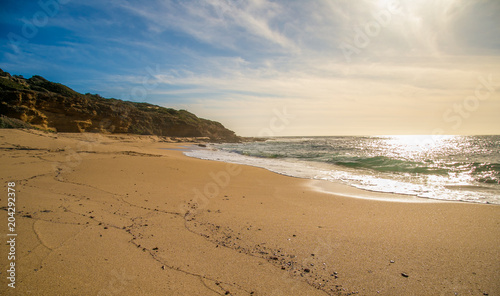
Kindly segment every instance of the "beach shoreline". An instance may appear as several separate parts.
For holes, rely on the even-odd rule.
[[[16,182],[16,229],[18,240],[16,247],[16,289],[8,288],[6,276],[8,245],[1,245],[2,278],[1,295],[334,295],[492,295],[500,295],[500,206],[440,201],[422,202],[393,202],[356,198],[331,193],[338,189],[317,182],[280,175],[261,168],[190,158],[177,149],[184,143],[170,143],[153,136],[82,134],[58,134],[21,130],[0,130],[2,173],[2,183]],[[2,211],[1,233],[7,234],[7,211]],[[1,197],[2,207],[6,207],[6,195]]]
[[[319,192],[336,196],[341,196],[369,200],[375,200],[388,202],[407,203],[440,203],[444,202],[449,203],[461,203],[464,201],[453,201],[436,199],[414,196],[416,195],[408,195],[389,192],[370,191],[365,189],[361,189],[337,182],[322,180],[310,180],[309,185],[311,189]]]

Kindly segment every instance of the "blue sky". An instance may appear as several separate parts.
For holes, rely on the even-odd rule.
[[[166,0],[136,1],[90,1],[60,0],[22,1],[3,0],[0,21],[0,69],[29,77],[36,74],[67,85],[82,93],[98,93],[104,96],[151,103],[179,109],[186,109],[202,117],[216,120],[243,136],[414,134],[500,134],[500,1],[436,0],[367,1],[335,0],[287,1],[245,0],[170,1]]]

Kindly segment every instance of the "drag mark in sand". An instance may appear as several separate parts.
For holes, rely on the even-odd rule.
[[[235,291],[243,292],[248,295],[252,295],[255,293],[235,283],[231,284],[205,275],[191,272],[169,264],[157,256],[157,247],[149,249],[140,245],[137,240],[142,238],[142,234],[134,235],[131,230],[136,226],[140,226],[142,223],[135,221],[138,220],[143,219],[143,216],[131,219],[134,223],[125,231],[133,236],[129,242],[150,255],[152,259],[161,264],[161,269],[164,270],[168,269],[198,278],[203,285],[208,289],[219,295],[234,295]],[[128,205],[150,211],[151,214],[155,212],[184,218],[184,226],[186,230],[194,234],[202,236],[203,235],[190,229],[186,223],[187,212],[184,217],[179,213],[175,212],[171,212],[139,206],[126,201],[122,197],[122,201]],[[210,282],[212,287],[208,286]]]
[[[128,225],[122,227],[101,221],[92,216],[88,217],[86,214],[75,212],[65,208],[65,211],[78,215],[92,219],[94,223],[106,229],[110,227],[124,232],[133,237],[128,241],[137,248],[148,254],[154,260],[161,264],[161,269],[166,271],[166,269],[181,273],[198,278],[203,285],[209,290],[219,295],[236,295],[242,293],[246,295],[253,295],[254,291],[249,291],[245,288],[235,283],[229,283],[201,274],[194,273],[169,264],[157,256],[155,250],[146,248],[137,243],[137,240],[143,238],[141,233],[137,234],[132,233],[132,229],[137,229],[145,224],[137,221],[139,221],[149,214],[155,214],[153,213],[168,215],[183,218],[183,214],[176,212],[172,212],[159,209],[146,207],[134,204],[126,200],[122,195],[107,191],[91,185],[63,180],[61,176],[57,181],[78,186],[88,187],[105,193],[113,197],[117,201],[126,204],[127,206],[144,210],[146,214],[136,217],[128,217],[131,223]],[[200,234],[193,231],[185,225],[186,230],[199,236]],[[239,291],[239,293],[235,294],[234,293]]]
[[[199,279],[202,284],[209,290],[219,295],[234,295],[233,293],[237,291],[242,292],[249,295],[253,295],[255,293],[253,291],[249,291],[243,287],[235,283],[230,284],[220,280],[204,275],[196,273],[191,272],[169,264],[157,256],[155,248],[151,249],[147,249],[134,241],[140,237],[134,236],[130,242],[138,248],[142,247],[142,251],[148,253],[151,257],[154,260],[161,264],[161,269],[164,270],[168,269],[174,271],[183,273],[190,276],[193,276]],[[209,281],[214,286],[219,288],[217,291],[214,287],[210,287],[205,281]]]
[[[288,281],[292,288],[297,285],[297,281],[304,281],[311,286],[328,295],[340,295],[344,296],[357,294],[359,292],[347,292],[338,281],[339,277],[339,273],[321,261],[317,255],[326,253],[329,258],[329,246],[332,239],[329,236],[326,240],[320,239],[316,242],[316,247],[309,258],[299,258],[295,254],[289,253],[282,248],[276,247],[268,247],[265,243],[255,244],[245,242],[241,237],[241,232],[237,232],[228,227],[225,227],[208,222],[201,222],[188,212],[185,216],[185,227],[192,232],[203,237],[216,245],[216,247],[222,247],[230,249],[248,256],[264,259],[270,264],[283,271],[283,279]],[[284,295],[281,291],[275,290],[272,295]],[[323,256],[322,260],[328,259]],[[194,203],[193,207],[197,207]],[[251,229],[251,226],[246,229]]]

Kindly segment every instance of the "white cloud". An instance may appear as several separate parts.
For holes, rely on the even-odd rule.
[[[217,119],[227,123],[238,132],[245,135],[255,135],[256,127],[265,125],[267,119],[261,115],[269,113],[272,109],[286,107],[301,116],[289,127],[287,136],[315,123],[320,123],[314,134],[325,134],[329,131],[340,133],[365,133],[357,128],[351,128],[361,123],[369,125],[373,129],[383,130],[383,126],[392,130],[397,126],[420,133],[431,132],[435,128],[442,126],[449,128],[448,124],[442,120],[443,112],[461,102],[475,91],[479,76],[491,73],[496,77],[500,77],[500,71],[471,64],[455,66],[461,58],[435,62],[404,64],[373,64],[369,67],[363,64],[344,65],[336,63],[325,64],[320,60],[302,61],[290,71],[279,71],[279,66],[269,62],[265,68],[248,69],[243,62],[242,67],[234,67],[233,71],[218,72],[214,75],[193,73],[188,76],[170,76],[163,82],[176,86],[186,86],[190,88],[181,91],[186,103],[183,107],[193,111],[201,116]],[[491,107],[498,103],[498,95],[494,95],[489,103]],[[178,91],[159,91],[163,95],[177,95]],[[493,118],[488,112],[488,107],[477,111]],[[204,97],[203,93],[212,94],[210,98]],[[350,127],[345,131],[342,122]],[[323,126],[327,121],[332,126]],[[223,65],[223,61],[213,62]]]
[[[149,30],[159,33],[169,30],[173,30],[185,33],[211,46],[218,48],[241,49],[249,45],[269,48],[271,44],[279,47],[272,50],[296,50],[297,48],[293,41],[286,37],[271,25],[274,19],[282,8],[277,4],[266,1],[236,1],[213,0],[209,1],[185,1],[181,2],[167,1],[157,1],[155,5],[141,6],[125,3],[122,7],[139,16],[149,23]]]

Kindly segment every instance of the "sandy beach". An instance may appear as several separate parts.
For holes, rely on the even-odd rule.
[[[391,202],[347,197],[320,191],[311,186],[311,181],[279,175],[260,168],[189,158],[174,148],[185,145],[154,136],[48,133],[31,130],[2,130],[0,134],[1,179],[4,193],[0,198],[2,208],[0,230],[3,239],[0,250],[1,295],[469,295],[500,295],[500,206],[450,202]],[[9,182],[15,182],[15,232],[8,230],[7,188]],[[15,260],[9,260],[8,233],[16,233]],[[9,265],[15,261],[15,288],[8,287]]]

